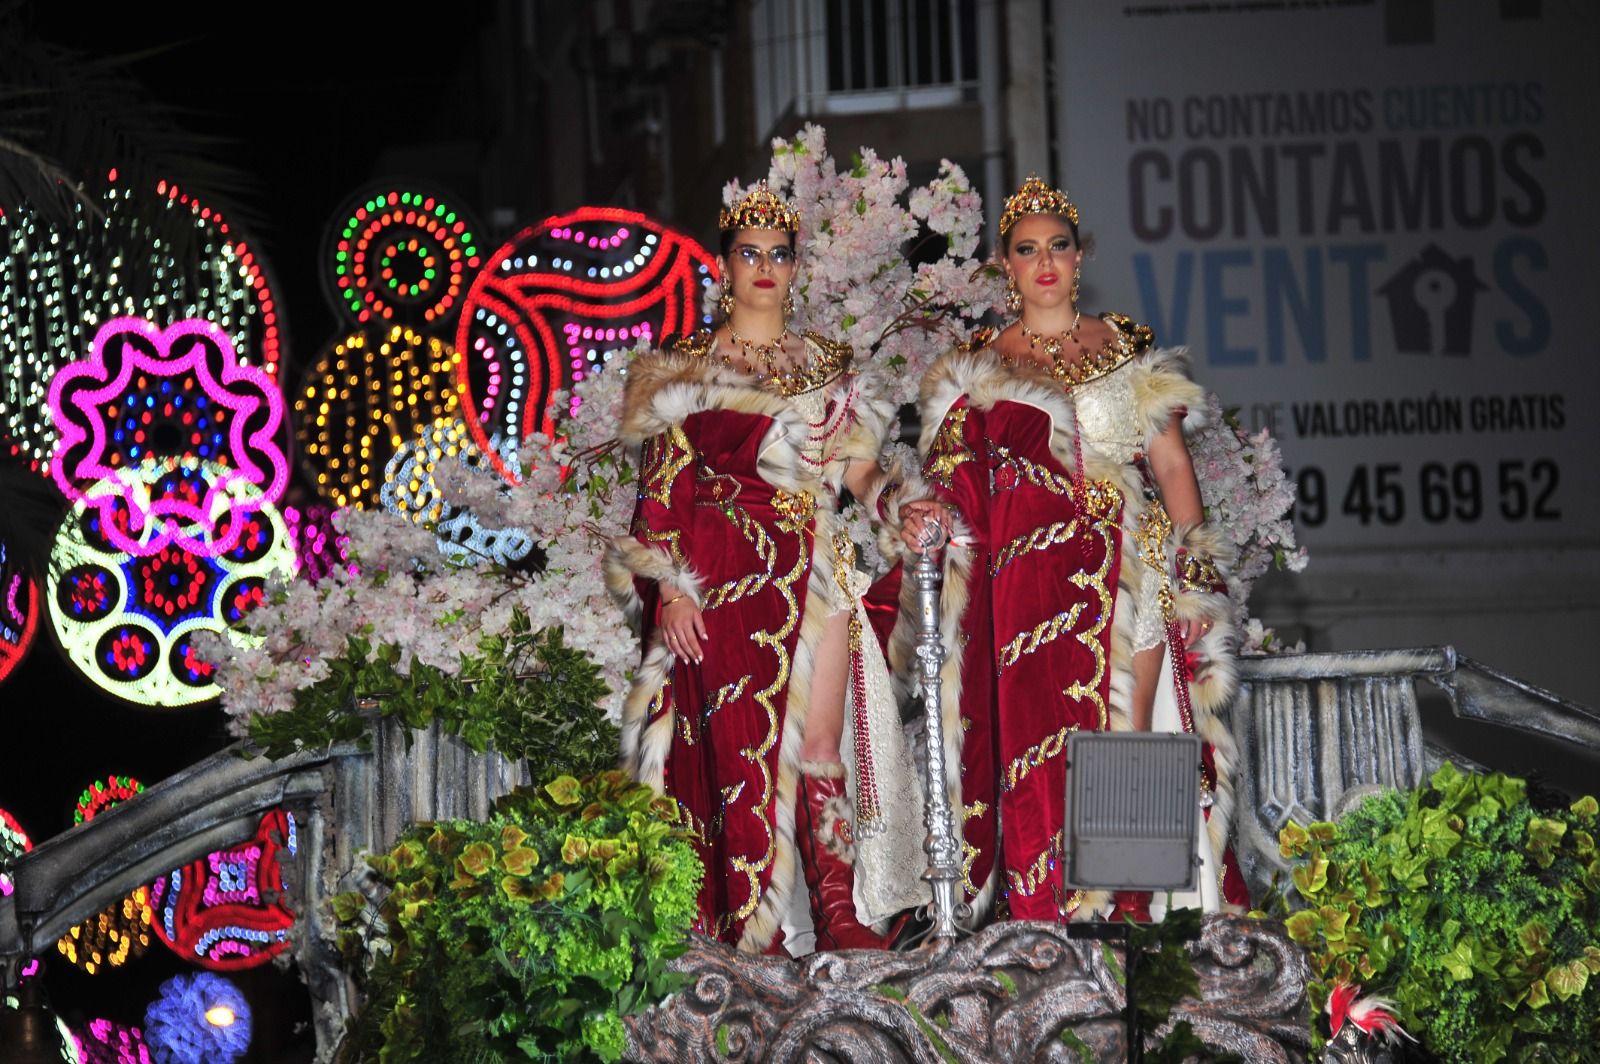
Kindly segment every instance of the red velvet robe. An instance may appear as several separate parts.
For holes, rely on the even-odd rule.
[[[943,622],[952,656],[942,673],[948,761],[961,767],[950,783],[952,805],[961,811],[966,896],[980,911],[1004,890],[1012,918],[1055,919],[1106,907],[1104,894],[1064,896],[1060,864],[1063,844],[1066,741],[1072,731],[1129,727],[1133,625],[1128,604],[1154,574],[1128,533],[1148,506],[1146,480],[1134,466],[1099,452],[1087,431],[1079,442],[1071,400],[1048,376],[1007,368],[979,342],[979,350],[959,349],[936,363],[922,390],[924,476],[933,494],[959,511],[965,543],[948,550]],[[1176,588],[1179,615],[1207,617],[1217,627],[1192,650],[1194,720],[1187,725],[1207,741],[1208,770],[1202,781],[1215,797],[1207,826],[1215,854],[1225,853],[1235,745],[1215,713],[1232,693],[1230,604],[1216,589]],[[1148,330],[1128,334],[1124,362],[1111,372],[1138,375],[1128,415],[1148,439],[1164,428],[1173,412],[1199,408],[1203,395],[1183,374],[1172,352],[1151,351]],[[1224,859],[1222,893],[1231,904],[1249,902],[1236,866]],[[1072,480],[1082,446],[1086,510],[1080,510]],[[1203,529],[1187,530],[1185,544],[1210,547]],[[901,627],[896,658],[906,661],[909,634]]]
[[[631,364],[622,438],[641,449],[641,483],[630,536],[614,541],[607,569],[612,591],[640,620],[645,654],[623,712],[623,761],[633,774],[675,800],[692,833],[705,869],[697,930],[750,951],[767,947],[787,912],[796,874],[793,807],[814,652],[824,630],[833,572],[834,499],[843,470],[851,460],[876,457],[894,410],[845,372],[826,386],[841,423],[820,469],[803,454],[800,441],[816,429],[784,399],[705,355],[644,356]],[[685,590],[701,607],[708,634],[703,663],[673,661],[657,632],[659,580]]]

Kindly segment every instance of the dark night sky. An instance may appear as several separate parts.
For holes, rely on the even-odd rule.
[[[257,223],[248,230],[253,243],[265,250],[289,331],[290,383],[334,336],[335,320],[321,293],[316,260],[323,227],[338,204],[360,184],[379,176],[384,151],[437,139],[470,140],[481,135],[484,86],[491,83],[478,68],[481,40],[493,20],[494,5],[232,5],[191,3],[98,5],[34,2],[24,6],[24,20],[36,38],[96,56],[144,55],[127,68],[156,101],[186,108],[185,128],[226,140],[209,154],[245,174],[250,185],[240,204]],[[55,647],[46,617],[28,659],[0,691],[0,715],[8,724],[0,746],[0,806],[14,813],[37,842],[69,827],[75,800],[88,781],[116,773],[154,783],[229,742],[220,709],[156,711],[132,707],[101,695],[77,674]],[[158,946],[144,961],[88,980],[60,962],[51,968],[49,992],[69,1022],[96,1014],[137,1023],[158,982],[185,967]],[[269,966],[236,978],[258,1011],[255,1060],[302,1060],[305,1037],[290,1032],[305,1017],[303,995],[282,993],[285,977]]]

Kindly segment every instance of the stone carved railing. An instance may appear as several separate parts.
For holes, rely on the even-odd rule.
[[[242,759],[237,746],[221,751],[72,830],[40,844],[13,866],[14,894],[0,898],[0,989],[13,988],[28,957],[52,954],[55,941],[71,927],[166,872],[253,835],[263,813],[280,805],[296,815],[301,840],[296,856],[284,859],[284,884],[296,919],[290,949],[312,991],[318,1044],[324,1056],[332,1050],[355,1003],[354,990],[340,967],[328,901],[335,893],[355,889],[374,892],[361,854],[387,850],[407,826],[421,819],[484,818],[495,799],[526,779],[526,771],[493,754],[474,754],[461,741],[434,728],[410,733],[401,725],[380,720],[371,753],[349,745],[300,753],[278,761]]]
[[[1122,1010],[1121,946],[1115,971],[1100,943],[1071,938],[1061,924],[995,923],[967,939],[903,953],[860,951],[816,955],[794,962],[744,955],[701,939],[673,965],[695,981],[660,1007],[629,1019],[629,1060],[666,1064],[757,1061],[786,1064],[822,1059],[864,1064],[956,1061],[967,1064],[1078,1060],[1061,1036],[1070,1029],[1102,1062],[1129,1060]],[[1208,917],[1201,938],[1191,947],[1202,995],[1175,1006],[1167,1025],[1187,1020],[1203,1040],[1257,1064],[1303,1060],[1309,1045],[1305,993],[1307,970],[1303,953],[1276,924],[1234,917]]]
[[[1446,647],[1324,653],[1241,660],[1241,689],[1231,708],[1231,727],[1242,756],[1234,845],[1254,895],[1260,896],[1278,872],[1287,883],[1288,863],[1278,854],[1277,837],[1285,822],[1336,819],[1362,797],[1381,789],[1415,787],[1446,757],[1465,767],[1484,767],[1425,742],[1418,707],[1417,682],[1438,687],[1458,717],[1545,736],[1581,748],[1600,751],[1600,714],[1493,670]]]
[[[264,810],[285,805],[299,820],[301,846],[284,873],[296,922],[291,948],[315,1001],[317,1037],[324,1055],[331,1050],[356,1000],[333,949],[329,897],[343,890],[373,888],[360,855],[387,849],[414,820],[485,816],[494,799],[525,779],[525,771],[432,730],[413,734],[384,722],[369,754],[346,745],[271,762],[225,750],[30,852],[13,867],[15,893],[0,899],[0,985],[13,987],[25,959],[47,954],[65,930],[170,869],[250,836]],[[632,1025],[638,1059],[706,1060],[720,1024],[743,1060],[761,1059],[754,1046],[798,1061],[805,1046],[830,1047],[840,1060],[937,1060],[937,1054],[904,1007],[870,989],[893,984],[927,1017],[945,1009],[951,1049],[961,1061],[1068,1059],[1058,1031],[1069,1024],[1107,1060],[1124,1048],[1114,1016],[1120,991],[1106,983],[1100,947],[1067,940],[1049,925],[999,925],[957,944],[912,953],[823,955],[798,962],[742,957],[702,942],[677,962],[697,980],[694,988]],[[1600,716],[1440,648],[1310,655],[1241,662],[1244,683],[1230,720],[1241,751],[1237,850],[1257,891],[1283,866],[1275,841],[1284,820],[1335,817],[1356,797],[1380,786],[1414,786],[1439,758],[1422,739],[1415,685],[1419,679],[1439,687],[1460,716],[1528,730],[1600,750]],[[1208,924],[1199,961],[1205,993],[1198,1012],[1178,1010],[1207,1040],[1273,1038],[1288,1057],[1242,1052],[1250,1060],[1295,1059],[1300,1030],[1282,1002],[1295,995],[1291,945],[1266,925]],[[876,1057],[842,1049],[847,1030],[889,1050]],[[1244,957],[1267,957],[1278,981],[1265,986]],[[992,969],[1005,969],[1019,985],[1016,997],[998,992]]]

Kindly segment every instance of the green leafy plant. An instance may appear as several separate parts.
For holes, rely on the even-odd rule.
[[[622,1016],[653,1004],[682,984],[665,966],[685,949],[703,871],[685,835],[669,821],[673,805],[616,770],[579,780],[566,774],[541,787],[520,788],[500,800],[488,820],[418,824],[388,854],[369,858],[369,864],[391,889],[375,918],[362,894],[342,894],[334,901],[347,960],[365,969],[366,1006],[352,1022],[339,1054],[339,1060],[436,1061],[618,1060],[626,1046]]]
[[[1138,959],[1124,979],[1138,1012],[1141,1031],[1154,1031],[1166,1023],[1174,1006],[1184,999],[1197,999],[1200,995],[1199,980],[1186,944],[1200,936],[1202,912],[1195,908],[1170,909],[1160,923],[1130,925],[1128,948]],[[1153,1064],[1194,1060],[1204,1064],[1222,1064],[1239,1060],[1236,1056],[1214,1050],[1203,1042],[1186,1019],[1173,1025],[1157,1045],[1146,1049],[1145,1059]]]
[[[505,634],[488,635],[478,642],[479,654],[462,658],[459,671],[453,674],[416,660],[401,673],[402,648],[391,643],[373,645],[370,629],[347,636],[345,653],[329,660],[329,676],[296,692],[293,709],[250,717],[249,737],[269,758],[349,740],[369,745],[372,714],[398,719],[413,728],[423,728],[436,721],[478,753],[492,747],[505,756],[538,765],[540,773],[584,775],[614,765],[619,736],[600,703],[609,690],[592,660],[582,649],[566,646],[561,627],[534,631],[525,613],[516,610]]]
[[[1401,1021],[1434,1055],[1451,1062],[1591,1060],[1600,1031],[1600,922],[1600,857],[1593,837],[1600,804],[1592,797],[1543,809],[1530,802],[1526,782],[1500,774],[1465,774],[1446,764],[1422,788],[1373,796],[1339,823],[1288,824],[1280,834],[1281,852],[1297,861],[1293,882],[1309,907],[1288,918],[1289,934],[1311,950],[1313,1039],[1322,1042],[1318,1016],[1334,983],[1356,983],[1395,1000]]]

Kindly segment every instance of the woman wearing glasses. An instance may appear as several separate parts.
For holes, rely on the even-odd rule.
[[[835,520],[842,489],[861,499],[882,491],[885,479],[876,462],[895,412],[869,377],[852,369],[849,346],[789,331],[799,215],[762,183],[721,216],[722,322],[630,365],[621,435],[641,452],[638,502],[630,535],[616,539],[608,562],[613,590],[640,621],[646,651],[624,711],[623,758],[632,773],[675,801],[705,864],[698,930],[749,951],[778,950],[798,873],[805,879],[818,949],[884,947],[889,916],[924,901],[921,805],[878,637],[862,599],[865,582],[854,567],[854,547]],[[892,621],[892,605],[875,616]]]
[[[1068,894],[1061,883],[1066,741],[1072,730],[1127,729],[1198,732],[1205,741],[1199,892],[1176,903],[1210,909],[1249,902],[1241,876],[1226,856],[1234,747],[1226,726],[1213,715],[1233,691],[1231,611],[1185,439],[1205,395],[1188,377],[1183,351],[1156,348],[1151,330],[1116,314],[1084,316],[1078,302],[1081,261],[1077,209],[1063,193],[1032,177],[1007,201],[998,229],[1013,321],[1000,331],[986,330],[936,363],[921,389],[923,472],[936,500],[905,504],[956,528],[942,608],[952,656],[944,672],[944,701],[959,754],[967,896],[980,910],[1002,895],[1011,918],[1052,920],[1092,914],[1151,918],[1147,894]]]

